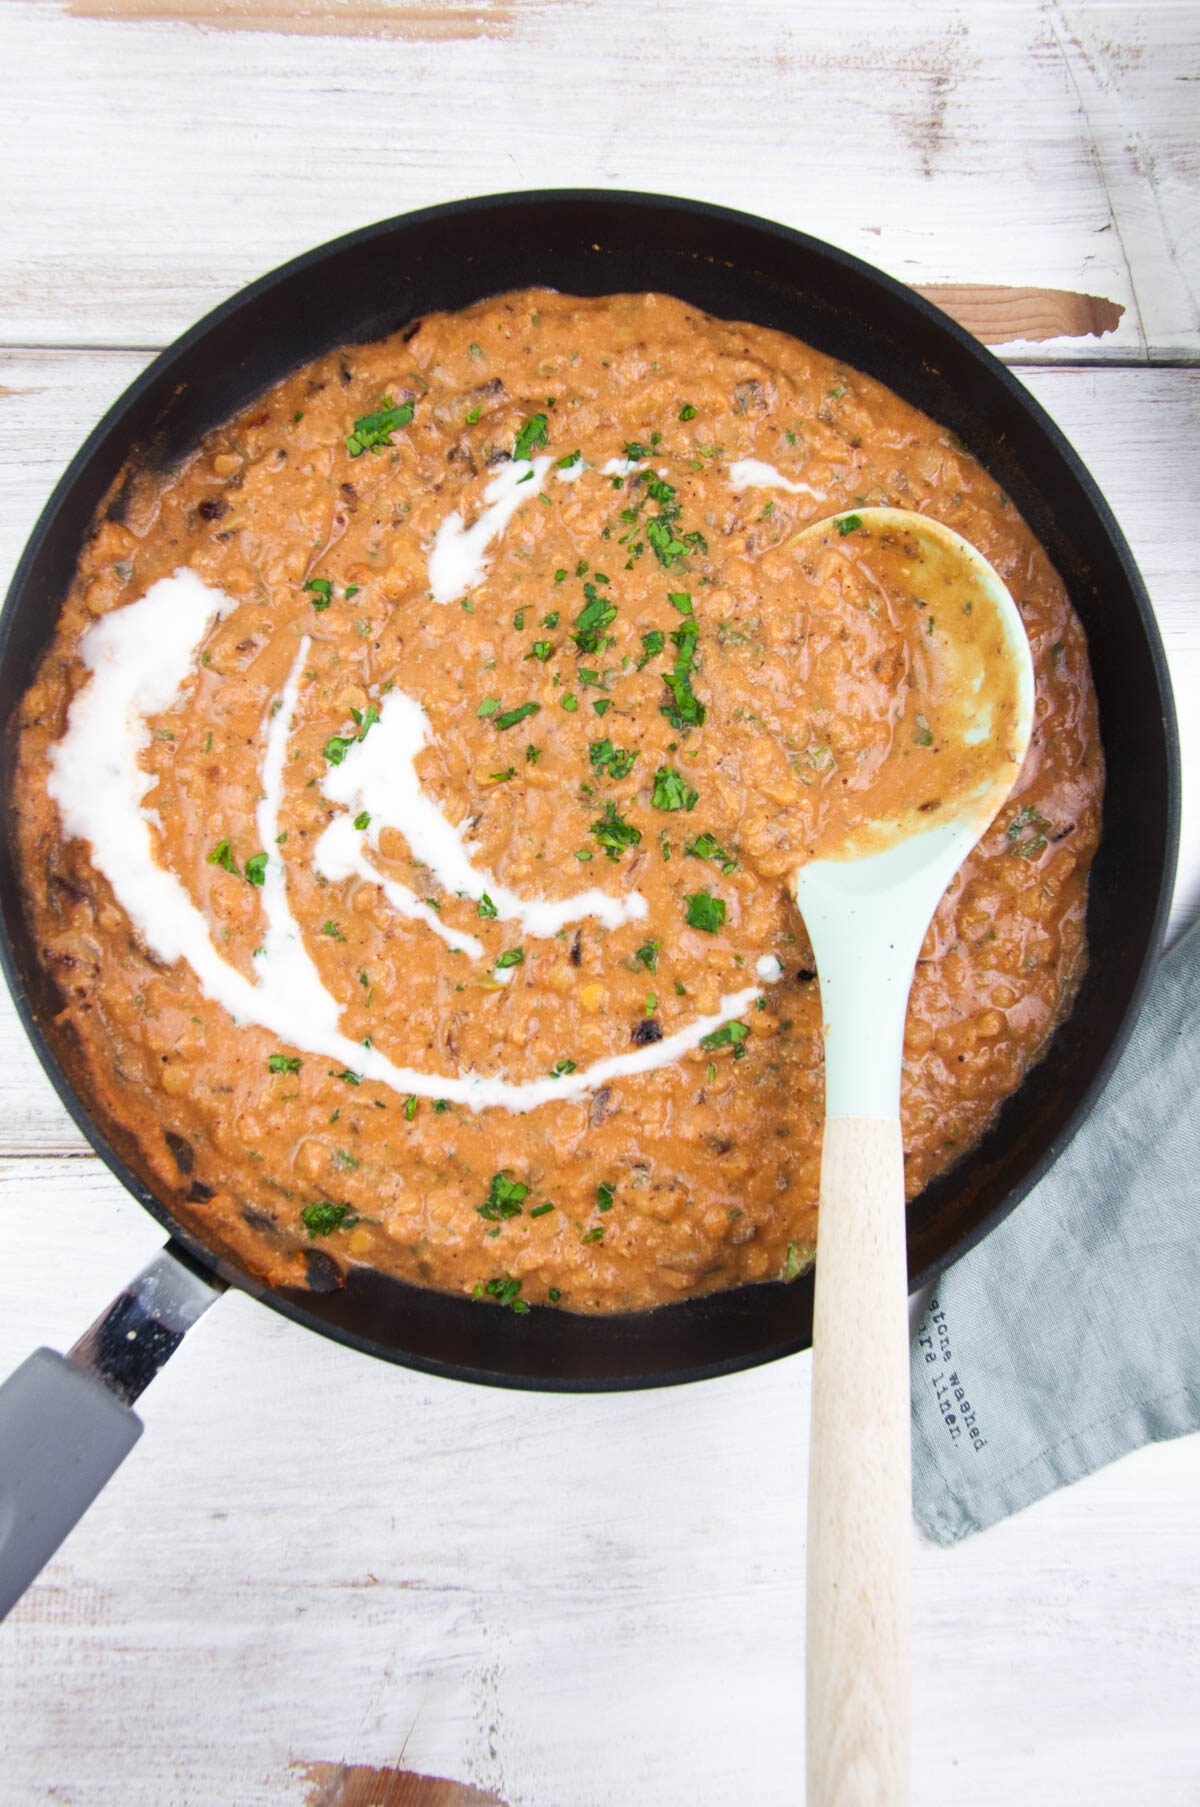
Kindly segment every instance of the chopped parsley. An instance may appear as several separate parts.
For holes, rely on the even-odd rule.
[[[522,965],[524,961],[524,953],[522,948],[515,948],[502,953],[497,959],[495,964],[497,971],[516,967]]]
[[[838,519],[837,526],[839,536],[844,536],[862,527],[862,519],[858,514],[852,513]]]
[[[503,1307],[507,1307],[518,1315],[528,1314],[530,1307],[528,1303],[520,1297],[522,1281],[515,1278],[500,1276],[489,1280],[483,1289],[483,1293],[494,1299]]]
[[[586,1232],[581,1238],[581,1243],[586,1244],[594,1243],[600,1241],[603,1237],[605,1228],[601,1225],[597,1225]]]
[[[665,811],[691,810],[698,800],[698,792],[688,786],[680,773],[672,767],[662,766],[655,772],[651,802],[655,808]]]
[[[692,616],[694,612],[692,596],[687,593],[668,593],[668,599],[677,612],[685,617]]]
[[[1007,851],[1020,858],[1032,859],[1042,852],[1048,844],[1047,837],[1038,831],[1051,826],[1034,804],[1025,806],[1007,827],[1005,833],[1009,845]],[[1022,841],[1021,836],[1029,830],[1029,839]]]
[[[517,435],[514,445],[513,454],[514,461],[530,461],[535,448],[548,442],[549,435],[547,415],[539,412],[527,418]]]
[[[364,739],[372,726],[380,719],[378,710],[373,704],[369,704],[365,713],[351,707],[350,713],[358,731],[355,735],[330,737],[323,750],[324,756],[331,765],[340,765],[349,749],[356,742]]]
[[[555,468],[560,470],[569,469],[580,463],[582,455],[579,449],[557,460]]]
[[[359,1221],[357,1213],[347,1204],[339,1204],[323,1201],[304,1206],[300,1214],[310,1239],[331,1234],[341,1228],[351,1228]]]
[[[207,855],[207,863],[221,866],[224,870],[236,876],[240,874],[232,856],[228,839],[222,839],[212,851]]]
[[[514,1178],[510,1169],[503,1169],[493,1175],[486,1202],[477,1208],[478,1214],[489,1221],[504,1221],[521,1214],[522,1202],[528,1194],[529,1187]]]
[[[605,630],[615,617],[618,610],[596,588],[592,582],[584,582],[585,606],[577,618],[571,635],[582,654],[594,654],[600,649]]]
[[[705,705],[694,695],[691,683],[691,673],[694,668],[699,629],[695,618],[687,618],[670,637],[677,650],[673,673],[663,673],[663,680],[671,694],[672,703],[660,707],[660,711],[677,730],[685,731],[689,726],[702,726],[706,717]]]
[[[651,659],[661,653],[665,644],[665,633],[660,630],[653,630],[640,637],[644,651],[643,656],[638,662],[637,669],[641,670]]]
[[[737,869],[738,863],[735,857],[717,843],[712,834],[704,833],[685,845],[684,855],[708,861],[718,866],[723,872],[728,873]]]
[[[265,884],[265,873],[268,860],[267,852],[261,852],[248,859],[245,863],[244,876],[251,884],[260,887]]]
[[[639,756],[639,751],[616,748],[609,737],[589,744],[589,757],[592,769],[596,774],[606,773],[615,780],[620,780],[628,775]]]
[[[354,829],[359,832],[363,832],[368,828],[371,819],[369,811],[363,810],[354,818],[353,825]]]
[[[609,859],[613,861],[619,860],[624,849],[639,844],[642,838],[641,831],[621,818],[616,802],[610,801],[606,806],[603,816],[591,824],[589,832],[603,847]]]
[[[606,1212],[612,1208],[614,1200],[614,1187],[608,1183],[600,1183],[597,1189],[597,1208],[602,1212]]]
[[[541,755],[540,749],[532,744],[528,744],[525,750],[525,759],[528,764],[533,765],[537,764]]]
[[[642,945],[635,953],[635,960],[643,967],[652,973],[657,973],[657,958],[662,944],[654,941]]]
[[[330,606],[332,599],[332,582],[327,579],[316,578],[307,580],[304,585],[305,591],[314,592],[313,607],[315,611],[322,612]]]
[[[476,718],[487,718],[495,715],[500,708],[500,699],[488,696],[481,700],[476,711]]]
[[[379,451],[392,444],[391,433],[411,422],[414,410],[412,401],[396,405],[389,396],[384,396],[377,412],[355,419],[353,431],[346,439],[346,450],[351,457],[356,457],[366,450]]]
[[[745,1042],[750,1032],[747,1026],[736,1020],[723,1025],[717,1030],[703,1037],[700,1043],[701,1048],[710,1052],[722,1046],[732,1045],[734,1059],[741,1059],[745,1052]]]
[[[541,704],[530,701],[494,716],[493,725],[497,731],[505,731],[540,711]]]
[[[268,1068],[273,1073],[287,1073],[294,1074],[300,1071],[302,1063],[300,1057],[291,1057],[278,1053],[272,1053],[268,1058]]]
[[[553,654],[553,643],[548,640],[538,640],[533,643],[531,650],[524,655],[525,660],[535,659],[543,663],[547,662]]]
[[[685,403],[680,409],[677,417],[679,421],[684,422],[689,421],[695,418],[697,414],[697,410],[695,406],[689,403]]]
[[[689,926],[710,933],[716,933],[723,927],[726,917],[726,906],[724,900],[713,896],[707,890],[693,894],[686,894],[684,899],[686,919]]]

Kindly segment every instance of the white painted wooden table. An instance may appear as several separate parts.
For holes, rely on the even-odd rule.
[[[0,565],[9,570],[50,486],[87,428],[160,345],[236,286],[313,242],[390,213],[459,195],[558,184],[653,188],[734,204],[810,230],[945,298],[1007,358],[1076,443],[1128,533],[1155,601],[1182,710],[1186,825],[1173,930],[1200,908],[1200,370],[1200,18],[1193,4],[999,3],[722,4],[722,0],[311,0],[4,0],[0,7]],[[0,1633],[0,1803],[94,1807],[349,1807],[496,1799],[517,1807],[774,1807],[800,1803],[807,1358],[680,1392],[587,1399],[490,1393],[369,1363],[232,1296],[210,1315],[141,1402],[148,1433],[97,1507]],[[1145,1451],[950,1552],[915,1537],[915,1800],[953,1807],[1200,1803],[1200,1438]],[[64,1348],[160,1239],[69,1126],[5,1007],[0,1015],[0,1373],[41,1340]]]

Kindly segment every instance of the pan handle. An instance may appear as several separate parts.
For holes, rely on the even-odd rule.
[[[118,1297],[65,1357],[47,1348],[37,1349],[0,1388],[0,1620],[9,1612],[90,1505],[141,1435],[143,1423],[130,1407],[206,1309],[225,1288],[224,1282],[195,1266],[179,1246],[170,1243]]]

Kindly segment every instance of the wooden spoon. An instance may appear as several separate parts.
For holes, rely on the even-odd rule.
[[[922,941],[947,884],[1000,809],[1022,768],[1033,720],[1033,672],[1025,630],[1010,594],[988,562],[958,534],[920,515],[881,507],[835,517],[803,531],[818,579],[854,587],[896,612],[911,608],[904,714],[894,724],[892,752],[865,799],[872,820],[815,851],[790,880],[815,953],[824,1017],[826,1112],[821,1178],[814,1326],[807,1583],[807,1807],[902,1807],[908,1799],[909,1738],[910,1400],[903,1154],[899,1110],[902,1046],[909,990]]]

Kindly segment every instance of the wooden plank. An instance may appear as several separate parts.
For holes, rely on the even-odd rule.
[[[10,206],[0,292],[0,342],[36,345],[159,345],[240,285],[293,253],[385,214],[475,193],[558,185],[645,188],[720,201],[804,228],[916,284],[1026,289],[1037,303],[1003,303],[1012,351],[1045,358],[1195,357],[1200,351],[1196,296],[1197,148],[1193,117],[1200,25],[1194,6],[1071,5],[1070,0],[983,0],[968,10],[937,0],[901,9],[873,0],[848,15],[834,0],[763,0],[752,16],[720,3],[556,0],[416,6],[368,0],[319,9],[278,0],[72,0],[8,0],[0,88],[0,154]],[[1044,299],[1051,292],[1099,299],[1100,312]]]

